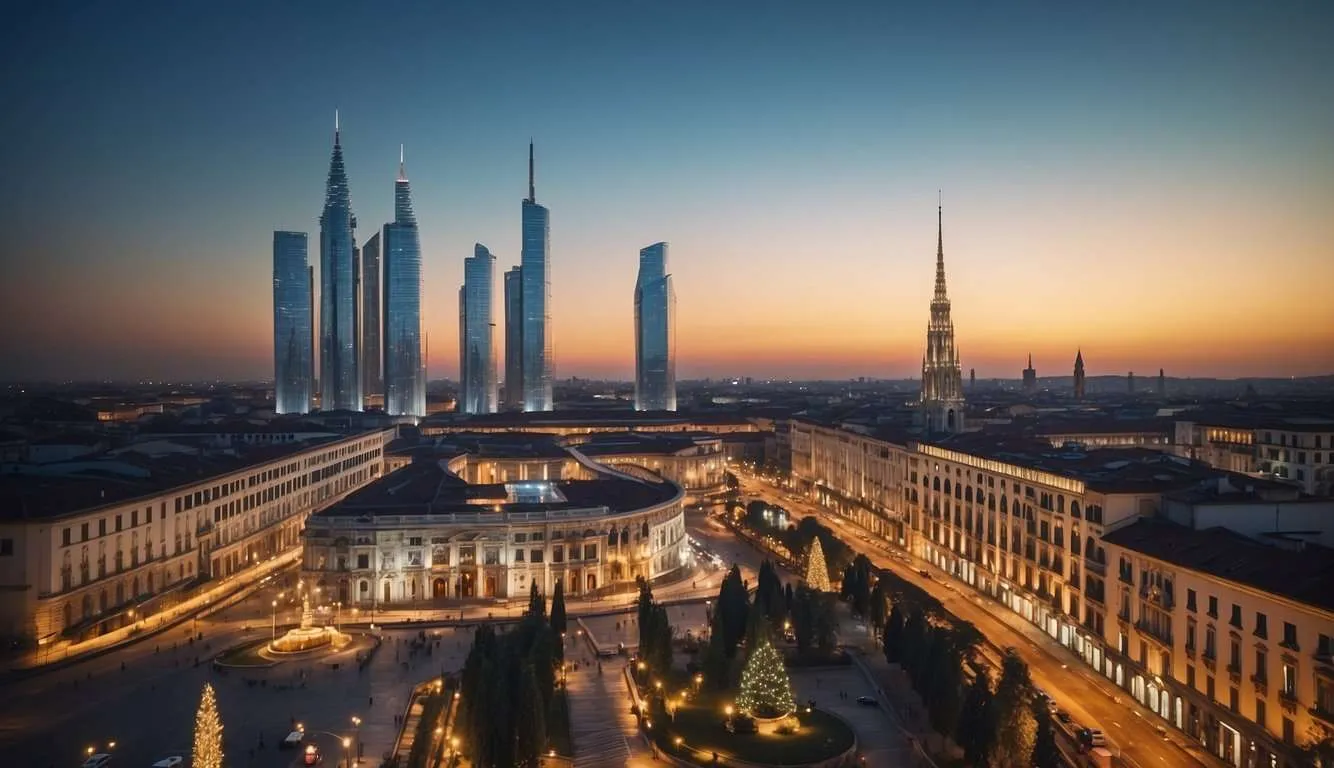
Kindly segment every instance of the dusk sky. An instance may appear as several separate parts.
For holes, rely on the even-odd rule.
[[[1090,375],[1167,372],[1171,377],[1334,374],[1334,2],[956,3],[711,1],[337,3],[10,2],[0,34],[0,317],[0,379],[272,377],[272,230],[307,230],[318,262],[318,221],[338,108],[360,244],[391,216],[399,143],[405,144],[425,258],[423,299],[432,378],[456,375],[462,261],[480,241],[497,255],[497,274],[517,262],[529,137],[537,142],[537,199],[551,209],[553,331],[557,376],[632,376],[632,292],[640,247],[665,239],[678,294],[678,376],[915,377],[920,367],[934,274],[937,189],[943,189],[946,269],[964,375],[1017,377],[1031,351],[1039,375],[1067,375],[1081,346]]]

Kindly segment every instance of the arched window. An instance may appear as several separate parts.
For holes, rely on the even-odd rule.
[[[1058,494],[1057,499],[1057,511],[1062,514],[1066,512],[1066,501],[1064,496]]]
[[[1080,506],[1077,500],[1071,500],[1070,507],[1070,513],[1073,519],[1080,519],[1081,515]]]
[[[82,614],[81,618],[85,620],[89,618],[93,615],[93,604],[91,595],[84,595],[82,602]]]
[[[612,529],[608,531],[608,546],[615,546],[617,542],[617,535],[616,530]]]
[[[1084,555],[1086,559],[1093,559],[1095,552],[1095,546],[1093,537],[1090,536],[1086,539]]]
[[[107,600],[107,591],[104,589],[99,592],[98,605],[98,613],[106,612],[108,603]]]
[[[63,628],[67,628],[73,624],[73,607],[72,603],[66,602],[63,607],[62,617],[63,619]]]
[[[973,490],[971,486],[965,488],[964,495],[964,500],[969,503],[973,503]]]
[[[939,492],[941,488],[940,478],[938,476],[933,478],[932,482],[933,486],[933,490]]]
[[[1008,514],[1009,509],[1007,495],[1002,494],[1000,501],[1000,508],[999,510],[1001,515]]]
[[[944,482],[944,487],[943,489],[945,494],[951,493],[951,481],[947,478]]]

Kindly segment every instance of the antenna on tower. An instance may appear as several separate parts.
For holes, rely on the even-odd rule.
[[[335,129],[336,137],[340,131],[340,126],[339,111],[336,107],[335,114]]]
[[[529,168],[529,193],[528,198],[529,202],[535,203],[534,166],[534,143],[530,137]]]

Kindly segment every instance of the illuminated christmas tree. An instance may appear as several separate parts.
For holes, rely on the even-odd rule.
[[[828,570],[819,537],[815,536],[812,541],[808,554],[805,580],[808,586],[815,591],[824,592],[831,591],[832,587],[828,575]]]
[[[773,646],[766,635],[762,634],[748,657],[742,672],[740,691],[736,701],[738,710],[754,717],[772,718],[784,716],[795,712],[795,704],[789,680],[780,654]]]
[[[203,689],[201,700],[196,716],[192,764],[193,768],[222,768],[223,762],[222,739],[222,723],[219,716],[214,691],[211,685],[206,683]]]

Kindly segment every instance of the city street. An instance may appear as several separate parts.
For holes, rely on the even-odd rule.
[[[1180,767],[1221,764],[1177,732],[1168,730],[1171,740],[1165,740],[1161,728],[1168,724],[1137,704],[1128,694],[1094,672],[1053,639],[1012,612],[980,596],[925,561],[913,560],[911,567],[895,556],[902,554],[848,522],[806,500],[789,499],[784,492],[749,475],[738,474],[744,494],[787,509],[795,519],[813,514],[832,527],[853,550],[866,554],[876,566],[893,570],[897,575],[931,593],[953,614],[970,622],[999,648],[1013,647],[1029,667],[1034,683],[1046,692],[1081,725],[1103,729],[1122,760],[1134,768],[1157,766]],[[922,578],[917,569],[926,569],[933,578]]]

